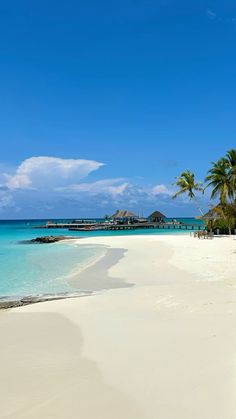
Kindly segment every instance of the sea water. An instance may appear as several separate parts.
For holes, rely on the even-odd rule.
[[[51,235],[59,235],[63,234],[68,235],[68,231],[54,230],[39,230],[31,228],[38,222],[26,221],[0,221],[0,297],[11,296],[13,297],[46,294],[71,293],[79,290],[71,285],[69,278],[72,272],[81,268],[92,262],[104,252],[104,248],[97,246],[79,246],[74,243],[68,244],[61,242],[53,244],[27,244],[21,241],[29,240],[38,236]]]
[[[149,234],[178,234],[184,232],[180,230],[149,230],[115,231],[75,232],[62,229],[37,229],[33,227],[45,224],[45,220],[21,220],[19,221],[0,221],[0,297],[11,297],[44,294],[72,293],[79,290],[73,287],[69,279],[72,272],[78,271],[84,266],[86,266],[104,254],[104,247],[100,246],[86,245],[76,245],[76,243],[67,244],[62,242],[53,244],[32,244],[20,243],[25,240],[29,240],[38,236],[55,235],[67,235],[78,237],[107,236]],[[191,219],[181,219],[181,221],[192,223],[198,223],[198,221]]]

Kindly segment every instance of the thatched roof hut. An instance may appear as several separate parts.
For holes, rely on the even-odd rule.
[[[165,218],[166,218],[164,214],[163,214],[159,211],[155,211],[150,215],[148,216],[150,217],[148,217],[151,222],[164,222]]]
[[[233,216],[236,217],[236,204],[226,204],[228,205],[224,208],[225,207],[221,205],[223,204],[218,204],[210,209],[207,213],[199,218],[205,221],[214,220],[222,218],[222,213],[223,213],[225,209],[229,208]]]
[[[132,212],[127,210],[118,210],[109,218],[114,219],[130,219],[138,217]]]
[[[215,220],[216,219],[220,219],[221,217],[220,213],[219,212],[219,205],[217,206],[212,208],[206,213],[204,215],[200,217],[199,218],[205,221]]]
[[[231,221],[229,221],[229,224],[226,223],[229,234],[231,234],[231,226],[230,226],[233,220],[234,220],[234,224],[236,225],[236,204],[227,204],[225,205],[219,204],[214,207],[211,208],[207,213],[200,217],[199,218],[205,222],[210,230],[211,231],[213,230],[214,222],[215,221],[221,219],[225,221],[228,216]],[[223,229],[224,231],[224,226]]]

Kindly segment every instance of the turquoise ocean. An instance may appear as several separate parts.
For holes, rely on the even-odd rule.
[[[45,224],[46,220],[18,220],[16,221],[0,221],[0,298],[7,297],[17,297],[32,296],[46,294],[71,293],[81,291],[72,287],[68,279],[72,272],[91,262],[105,252],[104,249],[98,246],[80,245],[73,244],[69,245],[62,242],[55,244],[22,244],[21,241],[28,240],[39,236],[54,235],[67,235],[79,237],[110,236],[124,235],[155,234],[182,234],[185,232],[178,230],[152,230],[118,231],[76,232],[69,231],[61,229],[38,229],[33,227]],[[180,221],[198,224],[201,222],[193,218],[179,218]]]

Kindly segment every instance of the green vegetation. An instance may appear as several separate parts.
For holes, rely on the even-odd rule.
[[[206,188],[211,188],[211,194],[210,198],[213,200],[217,200],[218,202],[203,218],[206,222],[207,228],[216,230],[218,228],[223,232],[227,232],[231,235],[232,229],[236,229],[236,149],[232,149],[227,151],[226,155],[215,162],[212,162],[212,166],[209,170],[205,179],[206,184],[204,189],[202,183],[196,181],[194,173],[188,170],[182,172],[176,180],[175,185],[178,189],[176,193],[172,196],[175,198],[183,194],[187,194],[188,198],[195,201],[202,215],[202,211],[197,203],[196,192],[204,193]]]
[[[191,171],[187,170],[183,172],[176,179],[175,185],[180,189],[174,194],[172,198],[174,199],[180,195],[184,194],[188,194],[187,195],[190,200],[194,200],[201,214],[203,214],[202,211],[197,202],[197,198],[196,197],[195,192],[200,191],[203,193],[203,188],[201,183],[195,181],[195,175]]]

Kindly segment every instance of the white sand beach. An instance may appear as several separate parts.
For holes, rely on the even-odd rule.
[[[96,290],[92,296],[39,303],[0,312],[0,331],[1,335],[0,356],[0,418],[65,419],[234,419],[236,410],[236,239],[232,237],[216,237],[212,240],[199,240],[186,235],[135,236],[101,237],[78,240],[78,244],[101,244],[110,248],[109,254],[101,261],[85,271],[76,279],[81,287]],[[120,249],[112,254],[112,249]]]

